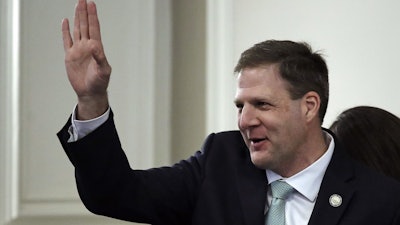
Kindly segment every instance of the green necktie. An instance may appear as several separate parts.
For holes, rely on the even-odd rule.
[[[266,219],[265,225],[285,225],[285,205],[287,197],[294,191],[294,188],[285,182],[283,181],[278,180],[271,183],[272,197],[272,201],[267,214]]]

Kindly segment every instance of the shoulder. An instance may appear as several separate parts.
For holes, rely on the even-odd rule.
[[[214,133],[215,137],[216,138],[220,140],[234,140],[238,142],[240,142],[244,144],[242,136],[240,132],[241,131],[235,130],[231,130],[229,131],[224,131],[216,133]]]
[[[207,150],[211,148],[218,148],[222,150],[229,148],[230,149],[246,148],[246,146],[244,142],[240,132],[236,130],[231,130],[233,131],[225,131],[216,133],[212,133],[208,135],[204,142],[202,149],[203,150]]]
[[[240,132],[236,130],[226,131],[215,133],[209,134],[205,140],[201,149],[202,154],[206,155],[207,158],[211,158],[217,160],[223,158],[227,160],[235,161],[235,159],[242,158],[249,158],[249,153]]]
[[[381,193],[386,195],[389,193],[400,193],[400,182],[391,177],[389,177],[375,170],[368,167],[357,161],[353,161],[354,164],[355,172],[358,182],[358,184],[367,190],[376,190],[378,187]],[[400,194],[399,196],[399,202],[400,200]]]
[[[382,189],[389,187],[388,189],[395,190],[400,192],[400,182],[393,178],[389,177],[378,171],[369,167],[362,163],[350,157],[347,153],[347,151],[340,141],[332,134],[335,140],[335,147],[334,154],[332,157],[331,164],[333,164],[335,169],[336,173],[345,173],[350,178],[354,172],[354,178],[357,182],[357,185],[361,187],[366,190],[370,189],[375,190],[378,185]]]

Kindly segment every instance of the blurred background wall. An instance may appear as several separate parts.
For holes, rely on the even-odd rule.
[[[400,79],[397,71],[400,34],[400,29],[395,22],[400,20],[400,2],[388,0],[321,1],[315,0],[296,1],[260,0],[201,0],[195,1],[173,0],[117,0],[113,1],[96,0],[99,14],[105,50],[113,70],[109,91],[111,105],[114,111],[120,138],[133,168],[145,168],[170,164],[187,157],[200,148],[202,141],[207,133],[236,128],[235,108],[232,102],[235,90],[235,79],[232,70],[241,52],[256,43],[268,39],[287,39],[307,42],[325,55],[330,71],[331,95],[324,126],[328,126],[343,109],[358,105],[372,105],[384,108],[399,116],[400,110],[398,86]],[[63,63],[63,51],[61,33],[61,20],[66,17],[72,19],[75,0],[0,0],[0,224],[126,224],[122,222],[92,215],[86,210],[80,201],[75,188],[73,169],[56,138],[55,133],[64,125],[76,102],[76,98],[67,80]]]

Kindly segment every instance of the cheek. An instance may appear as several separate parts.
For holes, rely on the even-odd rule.
[[[292,133],[292,128],[293,122],[292,120],[281,113],[277,113],[276,115],[271,115],[268,117],[263,118],[262,123],[262,125],[266,131],[266,133],[268,137],[271,141],[272,143],[277,144],[281,143],[288,139],[290,139],[290,137]]]
[[[237,126],[239,130],[244,131],[246,129],[243,125],[241,115],[239,112],[237,115]]]
[[[270,131],[277,130],[277,128],[281,126],[281,123],[283,123],[286,121],[281,121],[280,115],[277,112],[276,114],[271,112],[266,112],[260,117],[260,121],[263,127]]]
[[[294,112],[288,119],[288,123],[287,125],[288,129],[291,129],[293,133],[294,132],[298,134],[300,134],[302,133],[305,126],[305,123],[304,118],[300,112]]]

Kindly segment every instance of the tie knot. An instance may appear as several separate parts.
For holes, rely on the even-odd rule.
[[[294,188],[287,183],[283,181],[278,180],[271,183],[272,196],[273,198],[277,198],[285,200],[289,195],[290,193],[294,191]]]

